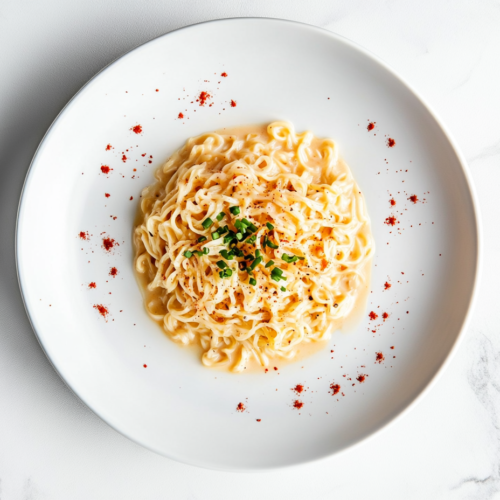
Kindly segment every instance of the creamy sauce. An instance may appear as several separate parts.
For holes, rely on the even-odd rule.
[[[361,273],[365,281],[360,287],[353,306],[349,314],[345,317],[336,321],[334,326],[333,335],[340,330],[345,334],[351,333],[365,316],[370,285],[372,258],[365,263]],[[270,358],[267,369],[271,372],[276,367],[280,368],[291,363],[299,363],[316,353],[326,348],[332,339],[324,341],[318,341],[302,342],[297,348],[295,356],[290,359],[280,357]],[[165,314],[167,310],[162,310],[161,303],[161,297],[164,289],[157,288],[152,291],[147,287],[157,271],[152,269],[151,273],[138,273],[134,266],[134,272],[145,302],[155,301],[159,305],[158,314]],[[267,125],[251,125],[218,129],[216,133],[242,140],[250,134],[256,134],[262,137],[268,137]],[[252,357],[245,367],[244,373],[262,373],[267,368],[262,366]],[[187,346],[176,343],[178,347],[188,348],[196,356],[201,358],[203,351],[200,343]],[[134,220],[134,228],[142,224],[144,215],[139,205]],[[219,371],[230,371],[230,364],[223,366],[211,367]],[[157,323],[167,337],[167,333],[163,327],[163,321],[150,318]],[[308,159],[308,165],[316,166],[315,158],[313,157]],[[346,164],[339,158],[338,163],[342,166]],[[318,157],[317,166],[320,167],[320,161]],[[157,186],[163,183],[159,180]],[[318,140],[314,138],[313,143]]]

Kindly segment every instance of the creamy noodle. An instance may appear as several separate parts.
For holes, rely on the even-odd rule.
[[[207,366],[225,366],[234,371],[243,371],[253,357],[261,366],[268,366],[271,357],[294,358],[300,344],[327,340],[349,315],[367,287],[374,244],[363,197],[347,165],[338,158],[337,145],[330,139],[316,138],[311,132],[295,133],[291,122],[274,122],[267,126],[243,129],[235,132],[208,133],[190,139],[156,173],[157,182],[142,192],[140,219],[134,234],[136,249],[135,265],[145,284],[146,309],[152,318],[161,323],[170,337],[180,344],[199,343],[203,348],[202,362]]]

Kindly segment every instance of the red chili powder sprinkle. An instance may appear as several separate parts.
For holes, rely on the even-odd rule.
[[[330,388],[332,390],[332,394],[333,396],[339,393],[341,388],[342,387],[338,384],[331,383]]]
[[[200,92],[198,99],[195,101],[201,103],[198,105],[203,106],[206,104],[207,100],[211,98],[211,96],[208,92],[204,91]]]
[[[183,119],[184,117],[183,113],[181,111],[178,115],[179,120],[180,119]]]
[[[395,216],[391,216],[385,219],[385,224],[393,226],[398,222]]]
[[[369,131],[373,130],[375,128],[375,124],[372,122],[368,124],[367,129]]]
[[[85,240],[87,240],[89,237],[88,232],[81,231],[79,234],[80,239]]]
[[[294,408],[299,409],[301,409],[303,407],[304,403],[298,400],[295,400],[293,404]]]
[[[236,410],[240,412],[246,411],[244,410],[246,409],[244,404],[240,402],[237,406]]]
[[[376,362],[380,364],[385,360],[385,358],[382,352],[377,352],[376,355]]]
[[[396,141],[392,138],[389,138],[387,141],[387,146],[390,147],[394,147],[396,145]]]
[[[230,105],[231,103],[231,107],[235,107],[237,106],[237,102],[233,100],[231,100]]]
[[[106,149],[104,150],[108,151],[112,149],[112,145],[111,144],[107,144]]]
[[[261,419],[256,419],[257,422],[261,422]]]
[[[366,377],[366,375],[360,374],[356,379],[358,382],[363,383],[365,381]]]
[[[303,392],[304,388],[304,386],[300,384],[298,384],[291,390],[293,390],[298,393],[299,393],[299,394]]]
[[[96,288],[96,284],[95,282],[91,282],[90,284],[89,282],[88,288],[90,289],[94,289]]]
[[[118,245],[115,241],[114,239],[107,237],[109,238],[103,238],[103,248],[107,251],[109,251],[116,245],[114,244]]]
[[[109,275],[113,277],[117,276],[118,272],[117,268],[116,267],[112,267],[110,270]]]
[[[129,200],[132,201],[133,200],[133,196],[131,196]]]
[[[123,153],[122,160],[124,163],[127,161],[127,156],[124,154]]]
[[[411,195],[408,199],[411,201],[415,204],[419,201],[417,195]]]
[[[396,205],[396,201],[393,199],[390,200],[390,205],[393,206],[395,206]]]
[[[143,364],[143,367],[146,368],[147,368],[147,364]]]
[[[104,306],[100,304],[97,304],[93,306],[93,307],[98,310],[102,317],[103,316],[105,319],[109,313],[108,309]]]
[[[129,130],[131,130],[135,133],[138,134],[142,133],[143,130],[141,125],[137,125],[133,127]]]
[[[385,290],[386,290],[390,289],[392,285],[390,283],[386,282],[385,282],[384,286]]]
[[[392,346],[389,348],[393,350],[393,349],[396,347]]]
[[[373,311],[372,310],[369,314],[369,316],[370,320],[374,320],[378,318],[378,315]]]
[[[224,73],[221,73],[222,78],[223,77],[227,77],[228,76],[226,72],[222,72]]]
[[[103,165],[99,168],[101,168],[102,173],[107,174],[113,169],[110,169],[110,167],[106,165]]]
[[[382,315],[382,317],[384,320],[385,321],[389,316],[390,315],[386,312],[385,311]]]
[[[110,194],[109,193],[105,193],[105,197],[108,198],[110,197]]]
[[[156,92],[159,92],[159,89],[156,89]]]
[[[275,368],[273,369],[277,371],[279,369],[277,367],[273,367]]]

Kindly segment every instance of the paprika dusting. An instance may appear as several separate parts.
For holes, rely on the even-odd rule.
[[[131,130],[135,133],[138,134],[142,133],[143,130],[141,125],[137,125],[133,127],[129,130]]]
[[[298,400],[295,400],[293,404],[293,407],[297,409],[301,409],[303,407],[304,403]]]
[[[332,392],[332,396],[333,396],[339,393],[341,388],[342,387],[338,384],[332,383],[330,386],[330,388]]]
[[[391,216],[385,219],[385,224],[392,226],[393,226],[398,222],[395,216]]]
[[[385,291],[386,290],[390,289],[392,285],[389,282],[385,282],[384,287]]]
[[[369,314],[369,316],[370,320],[374,320],[378,318],[378,315],[373,311],[372,310]]]
[[[126,155],[124,153],[122,156],[122,161],[125,163],[127,160],[128,159]]]
[[[300,384],[297,384],[292,390],[299,394],[303,392],[304,390],[304,386]]]
[[[417,195],[411,195],[408,199],[411,201],[415,204],[419,201]]]
[[[112,267],[109,273],[110,276],[115,277],[117,276],[118,272],[118,271],[116,267]]]
[[[366,380],[366,376],[368,375],[360,374],[356,379],[359,383],[362,383]]]
[[[184,117],[183,113],[181,111],[178,115],[178,119],[183,119]]]
[[[387,141],[387,146],[392,148],[393,147],[396,145],[396,141],[392,138],[389,138]]]
[[[89,239],[89,235],[88,232],[81,231],[79,234],[80,239],[84,240],[88,240]]]
[[[231,107],[235,107],[237,106],[237,102],[233,100],[231,100],[230,103]]]
[[[390,205],[393,206],[397,205],[396,204],[396,201],[392,198],[390,201]]]
[[[236,410],[240,412],[242,412],[246,410],[245,406],[241,401],[237,406]]]
[[[102,317],[107,318],[107,316],[109,313],[108,309],[103,305],[101,304],[97,304],[93,306],[99,313]]]
[[[384,312],[382,315],[383,320],[386,321],[384,320],[388,319],[389,315],[387,312]]]
[[[105,250],[109,252],[110,251],[114,248],[115,245],[118,245],[119,244],[115,242],[115,240],[109,237],[105,238],[103,238],[103,241],[102,246]]]
[[[374,122],[370,122],[367,127],[368,132],[369,131],[371,131],[375,128],[375,124]]]
[[[199,102],[199,106],[204,106],[208,100],[209,99],[212,97],[208,92],[204,91],[203,91],[201,92],[200,92],[199,96],[196,101],[197,102]]]
[[[111,150],[112,149],[112,145],[111,144],[107,144],[106,148],[104,149],[107,151]]]
[[[105,193],[105,197],[108,198],[110,197],[110,194],[109,193]]]
[[[96,288],[96,284],[95,282],[91,282],[90,284],[89,282],[88,288],[90,289],[94,289]]]
[[[227,77],[228,76],[226,72],[222,72],[224,73],[221,73],[222,78],[223,77]]]
[[[106,165],[102,165],[101,168],[102,173],[105,174],[109,174],[110,170],[113,170],[111,169],[110,168],[110,167]]]
[[[377,363],[381,364],[385,359],[385,358],[382,352],[377,352],[376,355],[376,363]]]

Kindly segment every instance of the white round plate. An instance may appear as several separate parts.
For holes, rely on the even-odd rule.
[[[18,273],[27,310],[40,343],[61,377],[94,412],[123,434],[150,449],[183,462],[216,469],[247,470],[285,466],[317,459],[346,449],[388,424],[422,394],[455,350],[471,308],[479,260],[479,233],[475,204],[465,162],[439,120],[404,82],[373,55],[332,33],[306,25],[271,19],[230,19],[191,26],[165,35],[141,46],[114,62],[83,87],[56,119],[41,144],[32,163],[21,198],[17,234]],[[274,121],[291,120],[298,131],[311,130],[317,135],[334,138],[365,195],[377,246],[368,308],[359,325],[350,334],[335,333],[328,347],[300,362],[240,375],[206,369],[193,350],[175,345],[147,315],[133,271],[132,227],[141,190],[153,181],[153,173],[188,137],[225,127]],[[120,244],[108,252],[101,246],[107,236]],[[204,107],[195,99],[203,90],[212,96]],[[100,303],[110,310],[106,321],[93,306]],[[307,389],[299,396],[291,389],[301,383]],[[339,383],[342,391],[332,396],[330,384]],[[392,214],[399,220],[395,227],[384,223]],[[376,363],[376,352],[383,352],[384,362]],[[115,278],[108,274],[113,266],[120,272]],[[295,399],[304,403],[300,411],[293,406]],[[103,164],[112,169],[107,176],[101,172]],[[375,321],[368,318],[370,310],[379,315]],[[88,241],[80,239],[79,232],[89,233]],[[368,122],[375,122],[375,130],[367,131]],[[395,147],[387,147],[389,137],[396,141]],[[247,411],[235,410],[241,401]],[[131,130],[141,124],[141,134]],[[361,384],[358,375],[368,375]]]

